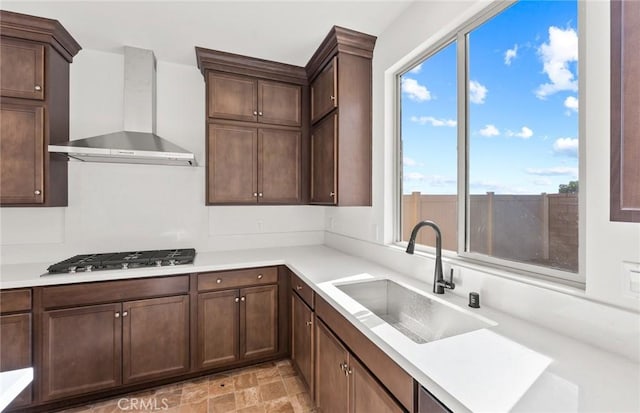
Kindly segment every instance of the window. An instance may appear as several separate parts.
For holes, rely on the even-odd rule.
[[[499,9],[489,17],[474,21],[451,35],[448,41],[428,50],[425,58],[400,76],[400,140],[402,159],[398,240],[406,241],[415,222],[427,219],[436,222],[442,230],[443,248],[465,257],[574,280],[578,269],[578,33],[577,0],[569,1],[521,1]],[[428,246],[434,246],[432,235],[425,231],[418,243]]]

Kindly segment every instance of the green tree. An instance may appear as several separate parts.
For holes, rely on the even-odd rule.
[[[561,193],[569,194],[578,193],[579,188],[578,181],[571,181],[567,184],[560,184],[559,187],[558,192]]]

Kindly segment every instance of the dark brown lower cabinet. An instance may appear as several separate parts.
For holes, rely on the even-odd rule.
[[[187,295],[125,302],[122,309],[123,333],[123,383],[125,384],[188,372],[190,366],[189,351],[189,301]]]
[[[43,359],[41,388],[42,401],[107,389],[120,385],[122,381],[121,369],[122,363],[121,357],[122,345],[121,303],[106,304],[49,311],[43,312]]]
[[[443,405],[424,388],[420,387],[419,391],[418,402],[418,413],[447,413],[451,411]]]
[[[405,411],[388,393],[387,391],[367,370],[339,341],[320,320],[316,320],[316,404],[320,412],[326,413],[335,412],[362,413],[378,412],[383,413],[401,413]]]
[[[314,364],[313,351],[314,340],[313,327],[313,320],[314,316],[313,312],[295,292],[292,296],[292,343],[291,356],[292,360],[298,368],[309,389],[313,389],[313,368]]]
[[[0,348],[0,371],[6,371],[30,367],[32,366],[31,348],[32,344],[31,335],[31,313],[17,314],[0,316],[0,337],[2,341]],[[9,406],[9,408],[27,405],[32,401],[32,391],[29,385],[24,391],[19,394]]]
[[[198,294],[198,330],[197,334],[198,352],[198,359],[197,364],[199,368],[206,368],[217,367],[231,364],[236,361],[264,357],[278,353],[279,328],[278,321],[278,285],[267,285]]]
[[[198,294],[198,366],[202,368],[209,368],[229,364],[239,359],[239,327],[238,323],[240,307],[238,290],[227,290],[214,292]]]
[[[42,401],[50,400],[113,388],[120,385],[174,375],[187,372],[189,367],[189,326],[188,295],[176,296],[47,311],[43,312],[43,354]]]

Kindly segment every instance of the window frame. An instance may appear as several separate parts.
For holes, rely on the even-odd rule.
[[[394,196],[394,244],[405,248],[408,242],[402,241],[402,198],[403,178],[402,115],[402,100],[401,77],[418,64],[426,60],[456,41],[457,99],[457,203],[457,251],[442,250],[442,256],[451,261],[493,268],[499,271],[506,271],[529,278],[541,279],[584,288],[585,284],[584,254],[585,248],[585,206],[585,177],[584,166],[585,160],[584,139],[580,140],[578,158],[580,190],[578,194],[578,223],[578,273],[491,256],[470,251],[470,242],[467,236],[470,216],[469,163],[469,133],[467,121],[469,113],[468,89],[469,73],[468,34],[520,0],[508,0],[494,2],[440,38],[428,44],[412,59],[395,71],[394,94],[395,112],[394,110],[395,170],[396,174]],[[584,7],[579,0],[577,4],[578,60],[578,72],[584,74],[584,55],[585,44],[581,29],[584,25]],[[579,88],[578,137],[584,137],[584,75],[578,77]],[[435,256],[435,247],[416,243],[415,250]]]

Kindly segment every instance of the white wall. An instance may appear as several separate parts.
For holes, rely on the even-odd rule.
[[[585,52],[581,72],[581,97],[583,125],[581,143],[584,156],[581,161],[585,180],[580,187],[586,201],[581,218],[585,235],[586,291],[532,281],[521,281],[507,274],[456,262],[456,294],[465,295],[470,291],[480,291],[486,304],[549,327],[561,330],[596,345],[611,347],[628,356],[640,358],[640,324],[638,315],[640,300],[628,292],[629,282],[622,275],[623,261],[640,263],[640,224],[609,222],[609,3],[605,1],[583,2],[584,26],[580,28]],[[395,150],[393,126],[390,121],[393,115],[393,91],[388,84],[399,61],[407,62],[431,44],[454,29],[490,3],[457,1],[453,2],[415,2],[378,37],[373,61],[373,117],[374,121],[373,148],[373,208],[328,208],[325,219],[327,244],[373,260],[415,276],[432,278],[433,260],[429,254],[410,256],[388,245],[394,238],[393,225]]]
[[[195,168],[145,165],[106,164],[69,162],[69,206],[65,208],[1,208],[1,263],[34,262],[53,262],[81,252],[103,252],[139,249],[193,247],[201,251],[267,247],[275,245],[297,245],[322,243],[324,238],[324,208],[305,206],[247,206],[205,207],[205,87],[203,78],[196,67],[159,61],[157,72],[157,130],[159,135],[195,153],[199,166]],[[123,55],[82,49],[71,66],[70,105],[70,138],[77,139],[122,130],[123,124]]]

